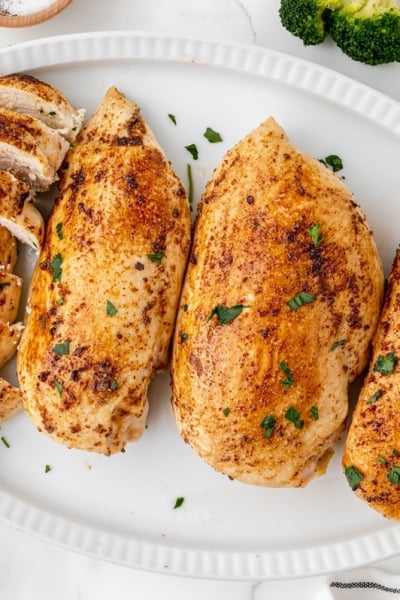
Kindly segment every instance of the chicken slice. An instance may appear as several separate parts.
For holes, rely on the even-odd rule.
[[[400,400],[400,279],[400,250],[398,248],[390,275],[383,309],[380,319],[374,344],[374,350],[369,370],[353,413],[344,449],[343,464],[349,484],[360,498],[386,517],[400,520],[400,433],[399,422]]]
[[[0,169],[10,171],[17,177],[29,184],[36,190],[45,192],[57,179],[57,171],[69,147],[68,143],[63,137],[36,118],[2,108],[0,112]]]
[[[13,386],[4,379],[0,378],[0,422],[3,422],[11,418],[20,412],[23,408],[22,396],[19,389]]]
[[[0,320],[8,323],[12,323],[17,319],[22,289],[22,279],[17,275],[0,269]]]
[[[7,228],[11,233],[23,243],[27,244],[38,250],[41,246],[44,235],[44,221],[42,215],[36,207],[33,200],[35,195],[29,185],[18,179],[8,171],[0,171],[0,224]]]
[[[303,486],[315,475],[323,472],[343,430],[348,408],[348,385],[366,366],[381,304],[383,285],[383,272],[373,236],[364,216],[342,181],[325,166],[294,148],[281,128],[271,117],[229,151],[207,185],[200,205],[192,251],[183,288],[174,339],[172,365],[172,401],[177,424],[182,437],[213,467],[232,478],[251,484],[267,486]]]
[[[55,130],[70,142],[75,140],[82,126],[85,113],[84,109],[77,109],[72,106],[69,101],[57,88],[30,75],[24,74],[14,74],[0,77],[0,106],[9,110],[19,112],[39,119],[49,127]]]
[[[171,338],[189,245],[191,224],[188,202],[182,185],[142,117],[138,106],[112,87],[68,154],[60,175],[59,195],[49,219],[43,249],[31,281],[25,327],[17,356],[19,382],[28,414],[40,430],[67,446],[108,454],[122,450],[128,442],[138,438],[144,430],[148,406],[147,389],[152,376],[168,364]]]
[[[23,328],[23,324],[19,322],[12,324],[6,322],[0,321],[0,368],[6,364],[15,353],[20,339]]]
[[[8,229],[0,225],[0,270],[4,269],[9,272],[13,272],[17,259],[17,245],[15,237],[12,235]]]

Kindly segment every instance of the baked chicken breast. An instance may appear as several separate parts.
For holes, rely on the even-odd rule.
[[[388,518],[400,520],[400,432],[399,423],[400,401],[400,263],[400,250],[398,248],[390,275],[383,309],[378,326],[370,367],[353,414],[345,444],[343,459],[343,465],[348,482],[357,495],[370,506]]]
[[[144,430],[148,405],[147,389],[153,374],[167,366],[174,321],[189,247],[191,226],[188,201],[182,185],[142,117],[138,106],[124,97],[117,89],[111,88],[68,154],[60,174],[59,194],[48,222],[43,249],[31,282],[25,326],[18,354],[18,376],[27,412],[39,430],[67,446],[107,454],[122,450],[128,442],[138,438]]]
[[[172,364],[172,404],[180,433],[202,458],[216,469],[232,478],[251,484],[267,486],[304,486],[314,475],[322,473],[343,430],[348,408],[348,385],[366,366],[382,300],[383,272],[374,239],[363,214],[343,182],[324,165],[293,147],[281,127],[270,117],[228,152],[208,183],[200,204],[192,250],[180,303],[174,340]]]

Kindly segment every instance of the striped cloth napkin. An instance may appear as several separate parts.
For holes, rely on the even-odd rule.
[[[374,568],[353,571],[337,576],[333,575],[328,578],[329,589],[326,596],[320,596],[320,600],[381,600],[400,599],[400,575],[394,575]],[[399,569],[400,567],[400,556],[399,558]]]

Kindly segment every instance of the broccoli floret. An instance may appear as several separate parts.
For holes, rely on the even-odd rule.
[[[330,9],[338,7],[342,4],[340,0],[281,0],[279,14],[282,24],[288,31],[302,40],[305,45],[316,45],[323,42],[327,33],[327,19]]]
[[[301,39],[305,45],[315,45],[323,42],[328,33],[344,53],[353,59],[371,65],[400,61],[400,9],[398,0],[281,0],[279,15],[283,26],[290,32]]]
[[[328,26],[331,37],[345,54],[357,61],[372,65],[400,61],[400,11],[397,0],[368,0],[360,10],[354,11],[351,4],[344,2],[344,7],[329,14]]]

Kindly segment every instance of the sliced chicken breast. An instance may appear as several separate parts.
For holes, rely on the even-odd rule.
[[[8,110],[3,108],[0,112],[0,169],[12,172],[15,176],[29,184],[34,190],[45,191],[57,180],[57,172],[70,144],[59,134],[34,117]]]
[[[0,77],[0,106],[9,110],[19,112],[39,119],[49,127],[55,130],[70,142],[74,141],[82,126],[85,113],[84,109],[77,109],[72,106],[67,98],[57,88],[30,75],[24,74],[14,74]]]
[[[7,228],[13,235],[23,243],[30,245],[37,250],[41,247],[44,235],[44,221],[40,212],[36,207],[33,200],[35,194],[28,184],[16,178],[12,173],[5,171],[0,171],[0,224]]]

